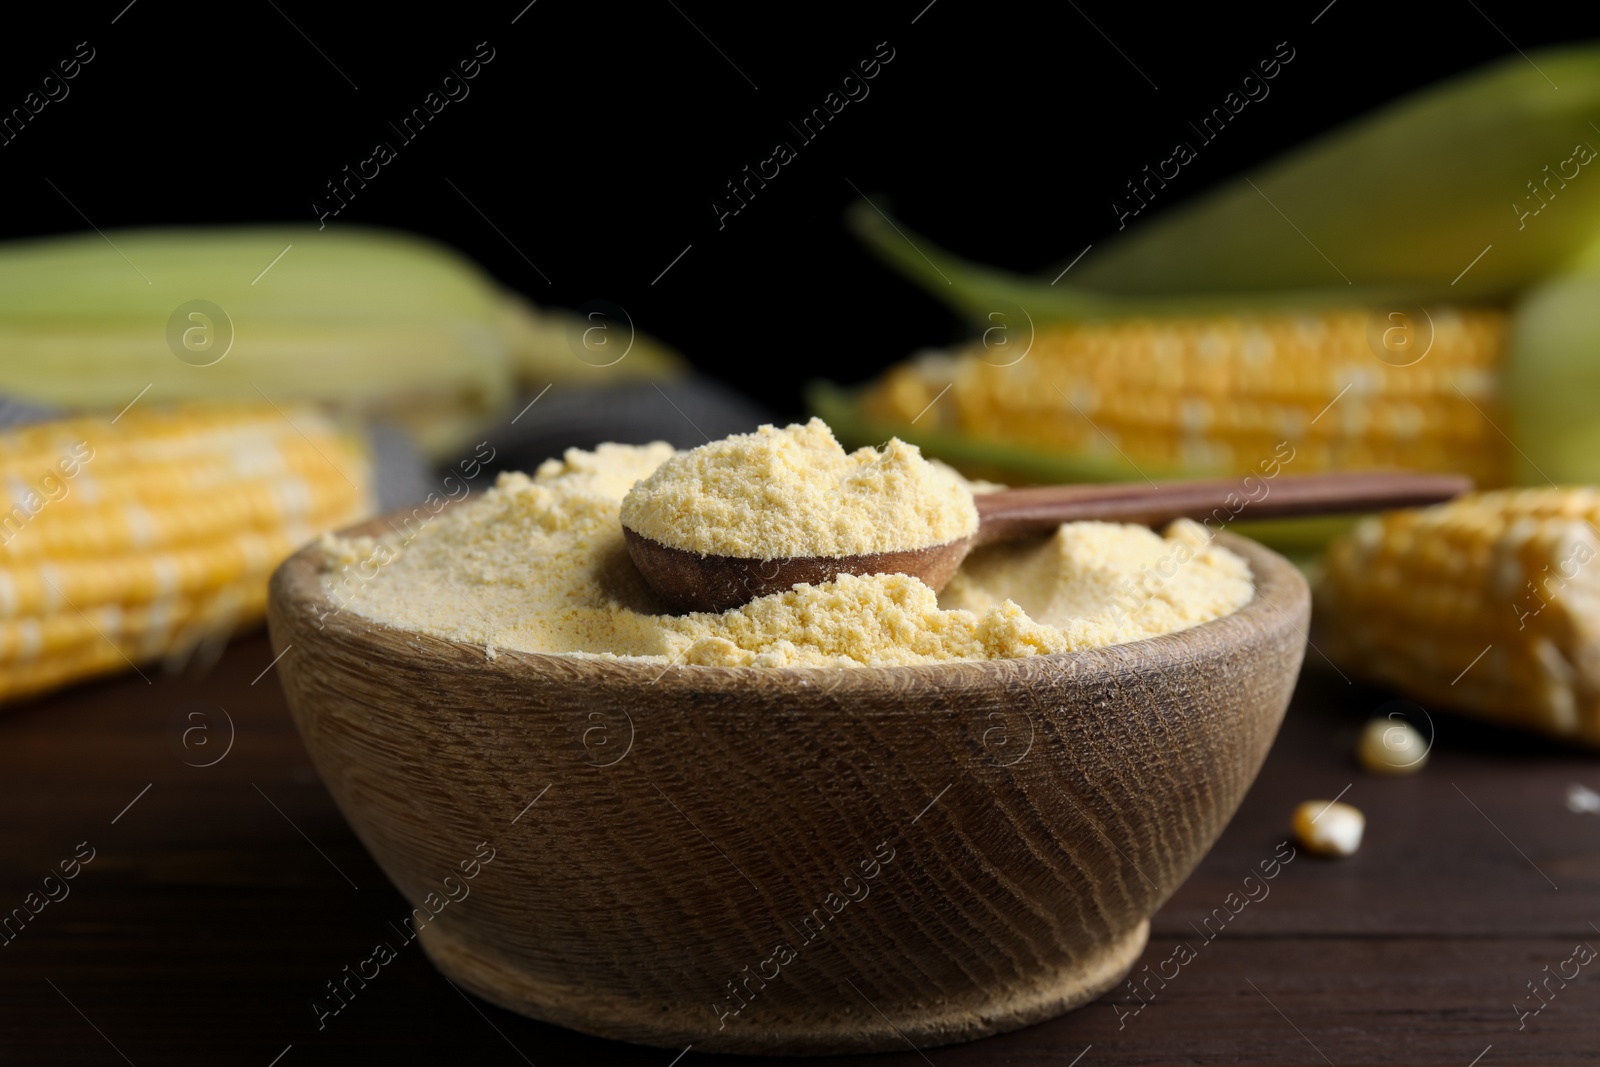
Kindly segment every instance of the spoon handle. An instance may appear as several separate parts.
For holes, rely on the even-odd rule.
[[[1235,520],[1360,512],[1440,503],[1472,491],[1472,480],[1462,475],[1396,471],[1335,472],[1268,478],[1259,476],[1187,482],[1056,485],[1011,489],[975,496],[981,523],[974,544],[1006,541],[1048,533],[1063,522],[1089,520],[1160,525],[1180,517],[1226,524]]]

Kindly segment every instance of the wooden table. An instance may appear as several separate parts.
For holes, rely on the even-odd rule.
[[[680,1051],[616,1045],[524,1019],[459,993],[410,945],[320,1031],[310,1006],[326,982],[366,957],[408,908],[351,834],[312,770],[286,710],[263,635],[235,642],[205,675],[125,677],[72,690],[0,716],[0,909],[38,907],[46,887],[57,897],[0,944],[0,1062],[27,1064],[334,1064],[398,1062],[671,1065]],[[1414,776],[1382,780],[1359,771],[1349,755],[1357,728],[1390,698],[1312,663],[1264,771],[1215,849],[1159,914],[1137,975],[1153,974],[1144,1007],[1125,990],[1048,1024],[987,1041],[856,1061],[883,1065],[1346,1064],[1551,1064],[1600,1062],[1600,965],[1571,963],[1577,943],[1600,944],[1600,815],[1568,810],[1569,783],[1600,787],[1600,767],[1591,756],[1438,716],[1439,737],[1428,768]],[[1367,840],[1357,857],[1333,862],[1297,854],[1257,902],[1239,905],[1245,876],[1274,854],[1296,802],[1340,794],[1368,815]],[[677,1064],[734,1062],[689,1052]],[[77,878],[43,883],[64,861]],[[1183,966],[1171,961],[1179,941],[1194,953]],[[1546,982],[1537,1001],[1527,983]]]

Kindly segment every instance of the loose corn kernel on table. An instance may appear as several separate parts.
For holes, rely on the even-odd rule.
[[[18,1063],[317,1064],[404,1062],[669,1065],[680,1051],[617,1045],[524,1019],[457,992],[393,927],[409,910],[350,832],[308,763],[271,670],[268,642],[260,634],[234,643],[206,677],[127,676],[70,690],[0,714],[0,909],[20,908],[62,862],[93,853],[61,896],[0,936],[0,1059]],[[1362,726],[1392,695],[1347,683],[1318,662],[1309,666],[1268,764],[1215,849],[1154,919],[1151,941],[1135,970],[1139,999],[1125,987],[1062,1019],[987,1041],[859,1060],[872,1065],[1078,1064],[1473,1064],[1593,1063],[1600,970],[1575,961],[1574,945],[1599,942],[1600,803],[1568,805],[1573,783],[1600,791],[1600,759],[1437,716],[1441,736],[1421,774],[1385,778],[1360,771],[1352,753]],[[1354,858],[1330,862],[1282,847],[1296,803],[1337,794],[1367,814],[1367,838]],[[398,949],[320,1030],[311,1006],[330,982],[366,965],[380,940]],[[493,836],[497,849],[540,849],[540,807],[561,802],[551,795]],[[987,833],[986,811],[964,805],[958,781],[928,818],[956,819]],[[755,1062],[690,1052],[678,1065]],[[825,949],[850,959],[847,929]]]

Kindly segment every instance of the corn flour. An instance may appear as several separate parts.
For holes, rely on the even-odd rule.
[[[507,472],[480,497],[443,512],[402,548],[373,539],[324,538],[331,564],[324,585],[339,606],[389,625],[495,649],[729,666],[863,666],[1011,658],[1097,647],[1174,632],[1229,614],[1253,598],[1246,561],[1209,541],[1203,528],[1184,519],[1160,534],[1141,526],[1092,522],[1068,523],[1047,539],[987,546],[973,553],[940,595],[915,578],[896,574],[852,576],[763,597],[721,614],[672,615],[637,572],[625,548],[620,523],[630,516],[679,545],[754,557],[880,551],[906,533],[931,545],[970,533],[977,523],[967,482],[948,468],[923,460],[915,447],[894,440],[883,452],[834,456],[813,484],[861,487],[860,500],[820,501],[818,526],[806,526],[806,508],[819,499],[792,464],[798,456],[827,454],[828,427],[814,420],[789,435],[768,428],[690,462],[663,442],[642,446],[607,444],[543,463],[533,476]],[[695,510],[693,487],[740,476],[735,455],[752,459],[745,476],[776,491],[754,493],[746,505],[705,515]],[[924,503],[907,515],[894,511],[895,494],[914,494]],[[624,513],[623,498],[642,480],[641,508]],[[770,532],[770,539],[748,540],[756,528]],[[348,576],[358,570],[371,578],[354,584]]]

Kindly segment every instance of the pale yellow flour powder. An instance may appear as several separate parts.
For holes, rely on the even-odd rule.
[[[1045,540],[988,547],[972,555],[941,596],[906,575],[850,576],[765,597],[725,613],[672,616],[639,576],[626,551],[619,523],[622,499],[632,485],[676,455],[668,445],[604,446],[543,464],[534,476],[503,473],[493,489],[434,518],[406,543],[325,539],[334,566],[323,579],[333,605],[396,626],[496,649],[647,659],[662,663],[773,666],[845,666],[911,664],[964,659],[1013,658],[1130,641],[1190,627],[1236,610],[1254,595],[1247,565],[1240,557],[1207,542],[1204,529],[1188,521],[1175,524],[1164,537],[1144,527],[1097,523],[1070,523]],[[930,467],[964,492],[965,485],[945,468]],[[836,530],[832,544],[860,548]],[[799,514],[783,509],[797,538]]]
[[[817,418],[781,429],[764,425],[756,433],[735,435],[674,456],[632,490],[622,503],[621,520],[631,529],[664,545],[700,553],[763,560],[787,557],[832,557],[924,548],[969,536],[977,530],[978,516],[969,490],[952,469],[925,461],[917,447],[894,438],[881,449],[865,448],[847,454],[824,422]]]

